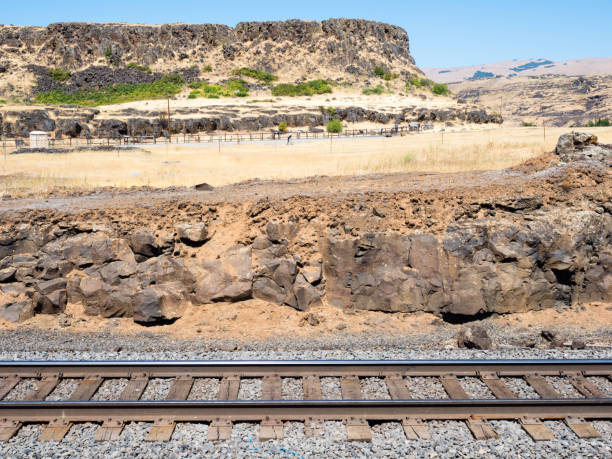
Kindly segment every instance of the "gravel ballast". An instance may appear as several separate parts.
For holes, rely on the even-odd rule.
[[[372,425],[372,443],[347,442],[345,426],[340,422],[327,421],[322,423],[320,437],[306,438],[303,423],[284,423],[284,440],[258,442],[258,425],[251,423],[235,423],[230,441],[213,443],[206,441],[207,424],[179,423],[170,442],[145,442],[151,423],[128,423],[117,441],[97,443],[93,441],[97,426],[89,423],[74,425],[61,443],[37,442],[40,425],[26,425],[8,442],[0,445],[0,455],[4,457],[121,457],[127,455],[135,457],[191,457],[195,455],[210,457],[402,457],[572,457],[581,456],[612,457],[612,421],[596,421],[592,423],[601,435],[600,439],[580,439],[560,421],[547,421],[546,425],[555,433],[555,440],[535,443],[515,421],[490,421],[500,438],[476,442],[463,422],[439,421],[427,422],[431,432],[431,440],[407,440],[399,423],[391,422]],[[429,346],[427,342],[397,342],[368,337],[349,337],[332,341],[290,342],[284,340],[264,341],[246,346],[230,342],[209,342],[172,340],[157,336],[76,335],[68,333],[21,330],[14,332],[0,332],[2,360],[235,360],[370,359],[460,359],[529,358],[559,359],[576,358],[612,358],[612,349],[605,348],[578,350],[558,349],[510,348],[483,351]],[[413,398],[448,397],[436,378],[406,378],[406,385]],[[220,380],[213,378],[196,378],[189,399],[215,399]],[[364,378],[360,380],[364,398],[390,398],[383,378]],[[93,399],[108,400],[119,395],[127,383],[124,378],[103,382]],[[142,399],[164,399],[173,379],[152,379]],[[475,378],[459,378],[468,395],[486,398],[492,397],[487,387]],[[240,386],[240,398],[257,399],[261,394],[261,379],[243,379]],[[339,378],[321,378],[322,395],[327,399],[342,399]],[[521,378],[503,378],[507,385],[521,397],[540,398]],[[300,379],[288,378],[282,381],[283,399],[300,399],[302,387]],[[19,399],[36,386],[36,380],[24,380],[8,394],[7,399]],[[548,378],[548,382],[564,397],[576,397],[575,390],[562,381]],[[55,399],[69,396],[75,385],[72,380],[59,385],[48,397]],[[605,378],[591,377],[590,381],[610,397],[612,386]]]

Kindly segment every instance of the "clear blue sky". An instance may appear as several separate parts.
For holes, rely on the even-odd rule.
[[[406,29],[410,37],[412,53],[420,67],[437,67],[479,64],[516,58],[545,58],[563,60],[585,57],[612,57],[612,0],[589,0],[584,2],[577,0],[388,0],[304,0],[300,1],[232,0],[221,1],[189,0],[31,0],[27,1],[3,0],[0,9],[0,23],[20,25],[43,25],[62,21],[160,23],[174,22],[227,24],[232,26],[242,21],[276,20],[296,18],[318,20],[334,17],[364,18],[396,24]]]

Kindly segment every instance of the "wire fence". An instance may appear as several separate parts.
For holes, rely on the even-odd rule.
[[[207,134],[181,134],[169,136],[145,136],[125,135],[103,138],[48,138],[49,148],[85,147],[128,145],[165,144],[198,144],[207,143],[211,144],[255,142],[294,139],[324,139],[384,136],[389,137],[398,135],[402,136],[410,134],[422,132],[423,127],[402,126],[398,127],[373,129],[349,129],[339,133],[317,132],[297,130],[289,132],[272,131],[266,132]],[[29,138],[7,138],[0,141],[3,150],[31,148]]]

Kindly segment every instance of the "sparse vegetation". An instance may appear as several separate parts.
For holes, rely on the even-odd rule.
[[[127,84],[119,84],[98,89],[93,89],[81,90],[73,93],[69,93],[63,90],[55,90],[36,94],[35,99],[36,103],[51,104],[67,104],[87,106],[94,106],[112,104],[141,100],[157,99],[174,96],[181,91],[184,83],[183,78],[177,74],[169,74],[154,82],[149,83]]]
[[[111,48],[106,48],[105,51],[105,56],[108,60],[109,59],[112,57],[112,52]]]
[[[3,99],[0,99],[0,104],[7,104],[7,100]]]
[[[446,84],[439,83],[435,83],[432,88],[432,92],[437,95],[447,95],[451,92]]]
[[[127,67],[151,74],[152,72],[152,70],[147,66],[139,65],[139,64],[135,62],[131,62],[127,64]]]
[[[373,88],[364,88],[361,92],[365,95],[380,95],[384,93],[385,92],[385,88],[380,84]]]
[[[50,69],[49,74],[53,80],[60,82],[64,82],[70,79],[71,75],[70,71],[61,69],[59,68],[55,68],[51,70]]]
[[[252,78],[262,82],[266,84],[270,84],[274,81],[278,80],[278,76],[274,75],[274,74],[246,67],[241,67],[243,68],[235,69],[231,74],[244,76]]]
[[[400,76],[396,73],[392,73],[387,71],[386,69],[379,65],[377,65],[373,70],[373,74],[387,81],[390,81],[398,78]]]
[[[280,122],[278,126],[278,130],[282,133],[285,133],[287,131],[288,127],[286,122]]]
[[[611,126],[610,120],[607,118],[601,118],[597,120],[589,121],[586,126],[587,127],[607,127]]]
[[[413,88],[423,88],[427,87],[431,89],[435,83],[431,80],[426,78],[422,78],[417,77],[410,79],[406,84],[406,90],[410,90]]]
[[[277,85],[272,88],[272,95],[277,96],[288,96],[292,97],[299,96],[310,96],[318,94],[332,93],[332,88],[328,81],[324,80],[313,80],[308,82],[296,84],[291,84],[285,83]]]
[[[536,127],[536,124],[529,122],[527,122],[523,121],[522,124],[523,127]]]
[[[202,72],[207,73],[212,72],[213,69],[211,65],[206,65],[202,68]]]
[[[343,129],[343,127],[341,121],[337,119],[333,119],[327,123],[326,128],[327,132],[332,133],[341,133]]]
[[[244,81],[240,79],[228,81],[222,84],[210,84],[206,81],[193,82],[188,85],[192,90],[189,94],[195,96],[192,98],[201,97],[209,98],[232,97],[245,97],[249,95],[249,90]]]

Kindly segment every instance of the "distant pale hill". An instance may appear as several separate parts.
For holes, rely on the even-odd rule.
[[[557,62],[547,59],[526,59],[505,61],[473,66],[426,68],[422,69],[429,78],[437,82],[446,83],[453,83],[468,80],[474,80],[501,77],[548,75],[586,76],[612,74],[612,57],[608,58],[587,58]]]

